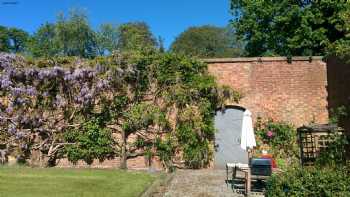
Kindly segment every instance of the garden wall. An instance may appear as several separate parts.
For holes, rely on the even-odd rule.
[[[252,111],[253,117],[271,118],[278,121],[285,121],[293,123],[296,127],[313,122],[318,123],[328,123],[327,96],[327,74],[326,63],[322,61],[321,57],[293,57],[291,61],[283,57],[265,57],[263,58],[240,58],[218,59],[209,59],[203,60],[209,64],[209,72],[217,78],[218,83],[229,86],[242,93],[243,97],[237,105],[241,106]]]

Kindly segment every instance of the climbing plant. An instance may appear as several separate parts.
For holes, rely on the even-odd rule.
[[[170,168],[179,165],[187,167],[198,168],[207,165],[213,156],[210,146],[214,136],[213,118],[215,109],[228,99],[239,100],[239,94],[225,87],[219,87],[216,83],[214,78],[208,74],[206,63],[191,58],[169,53],[160,53],[152,49],[146,50],[130,51],[126,53],[114,53],[106,57],[98,57],[88,60],[71,57],[67,58],[63,57],[44,59],[25,59],[21,57],[2,53],[0,55],[0,129],[2,138],[22,157],[29,159],[31,163],[46,166],[55,165],[56,159],[66,155],[71,161],[76,162],[81,159],[89,163],[96,159],[102,160],[116,156],[121,158],[121,168],[127,168],[127,158],[142,156],[150,160],[156,155],[161,158],[165,167]]]

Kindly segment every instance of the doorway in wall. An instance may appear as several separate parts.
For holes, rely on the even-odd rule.
[[[240,142],[242,125],[243,115],[245,109],[241,107],[233,106],[228,106],[223,110],[216,110],[215,120],[214,124],[216,129],[215,140],[215,150],[214,167],[217,169],[225,169],[227,163],[239,162],[240,163],[248,163],[248,153],[240,147]]]

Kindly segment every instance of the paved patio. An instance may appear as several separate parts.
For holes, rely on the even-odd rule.
[[[164,197],[237,197],[244,196],[243,194],[239,194],[233,191],[231,185],[225,182],[226,178],[226,170],[221,170],[205,169],[203,170],[177,170],[175,175],[173,179],[165,190],[164,193]]]

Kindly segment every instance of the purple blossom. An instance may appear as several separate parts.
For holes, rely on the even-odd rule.
[[[70,81],[74,80],[74,75],[72,74],[68,71],[66,71],[64,75],[64,80],[66,81]]]
[[[101,90],[109,88],[109,81],[108,81],[104,79],[100,80],[98,80],[96,86],[97,90]]]
[[[84,78],[85,69],[82,69],[78,68],[74,70],[73,74],[72,74],[75,79]]]
[[[11,87],[12,83],[12,80],[11,82],[8,76],[5,76],[1,78],[0,81],[0,87],[4,89],[6,89],[10,87]]]
[[[16,60],[16,55],[14,54],[4,53],[0,53],[0,69],[6,69],[10,67],[12,67],[13,62]]]
[[[22,139],[25,135],[25,133],[23,132],[16,132],[15,134],[15,138],[18,139]]]
[[[41,80],[48,78],[52,75],[51,74],[50,70],[44,69],[42,70],[40,70],[38,74],[38,78]]]
[[[11,94],[15,97],[19,96],[27,91],[21,87],[16,87],[11,89]]]
[[[31,78],[36,76],[37,74],[38,76],[38,70],[33,68],[28,68],[30,69],[26,69],[24,73],[27,78]]]
[[[37,93],[36,89],[34,87],[30,86],[28,88],[27,86],[26,93],[27,94],[30,96],[35,96]]]
[[[19,97],[17,97],[14,102],[15,105],[22,105],[27,103],[27,100],[23,98]]]
[[[42,95],[42,96],[47,97],[49,96],[49,93],[48,92],[44,92]]]
[[[13,126],[12,123],[8,128],[8,133],[13,135],[14,134],[15,134],[17,130],[14,124]]]
[[[9,104],[7,108],[6,109],[6,113],[11,114],[13,112],[13,108],[12,103],[10,106]]]
[[[63,97],[59,95],[56,95],[55,102],[54,103],[56,107],[61,107],[65,106],[66,103]]]
[[[58,66],[54,66],[53,68],[53,72],[55,75],[56,76],[60,75],[65,73],[63,68]]]
[[[21,124],[29,124],[30,123],[30,119],[27,117],[25,116],[24,115],[20,121]]]

